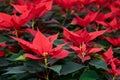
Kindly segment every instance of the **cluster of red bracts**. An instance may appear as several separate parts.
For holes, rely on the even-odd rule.
[[[77,25],[83,29],[78,30],[74,32],[67,30],[69,29],[63,28],[63,31],[64,39],[65,44],[62,44],[54,48],[53,45],[54,42],[57,38],[59,34],[56,34],[52,36],[47,37],[42,34],[39,30],[37,31],[34,30],[29,28],[25,29],[25,31],[30,32],[34,37],[33,41],[29,42],[19,38],[11,37],[12,38],[20,43],[21,48],[27,52],[27,51],[31,51],[35,54],[25,53],[24,56],[26,57],[35,60],[43,60],[45,56],[46,57],[59,58],[61,59],[66,57],[69,55],[69,51],[62,49],[63,46],[68,42],[72,43],[73,44],[68,44],[69,47],[76,52],[79,58],[81,59],[82,63],[91,59],[91,55],[97,53],[101,56],[108,65],[112,67],[107,70],[110,74],[111,74],[115,76],[120,76],[120,69],[118,68],[120,65],[120,60],[114,57],[114,53],[111,46],[105,53],[101,54],[102,49],[103,50],[102,46],[100,46],[96,43],[93,41],[97,38],[100,37],[103,39],[107,40],[112,46],[116,47],[120,47],[120,37],[115,38],[113,37],[108,37],[104,36],[105,31],[106,32],[108,33],[115,32],[119,30],[120,30],[120,8],[119,10],[120,4],[120,0],[72,0],[18,0],[18,2],[14,2],[10,5],[15,9],[12,14],[12,15],[5,13],[0,12],[0,30],[16,31],[17,29],[17,32],[21,31],[22,27],[27,23],[41,17],[52,9],[53,5],[58,5],[64,8],[65,9],[69,9],[69,10],[74,16],[70,24],[73,25]],[[77,11],[80,13],[87,11],[87,13],[84,17],[80,17],[76,12]],[[86,8],[90,5],[95,5],[93,6],[99,10],[93,11],[88,8]],[[92,27],[94,30],[94,32],[90,32],[86,30],[86,27]],[[5,53],[2,49],[0,52],[0,56],[5,56]],[[99,25],[100,25],[104,26],[104,30],[99,30]],[[5,43],[0,43],[0,47],[5,47]],[[104,12],[104,9],[106,9],[109,11]],[[102,4],[106,4],[103,8]],[[17,15],[18,12],[21,15]]]

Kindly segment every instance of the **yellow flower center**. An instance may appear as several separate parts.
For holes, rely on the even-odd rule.
[[[82,52],[82,57],[84,58],[86,54],[85,52]]]

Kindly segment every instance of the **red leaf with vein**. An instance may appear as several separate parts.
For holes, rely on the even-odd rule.
[[[113,58],[113,54],[112,47],[111,47],[103,54],[102,55],[102,56],[106,63],[109,63],[109,60]]]
[[[74,46],[70,46],[70,48],[74,50],[78,55],[78,57],[82,60],[83,64],[86,60],[90,60],[91,59],[90,55],[95,53],[98,52],[99,52],[103,49],[101,48],[87,48],[86,44],[83,43],[80,47],[81,48]]]
[[[44,58],[42,57],[40,58],[31,54],[27,53],[25,53],[24,56],[31,59],[41,61],[39,60],[44,60]]]
[[[89,11],[87,15],[86,15],[84,19],[83,17],[83,19],[76,14],[75,15],[76,17],[72,20],[71,24],[75,24],[76,25],[77,24],[83,27],[85,27],[89,25],[90,23],[94,21],[98,14],[98,12],[95,12]]]
[[[102,31],[97,31],[89,33],[90,37],[89,41],[90,40],[93,40],[97,37],[104,34],[106,31],[107,30],[100,30]]]
[[[114,46],[119,47],[120,45],[120,37],[116,38],[104,37],[106,36],[102,37],[107,40],[109,42]]]
[[[93,32],[88,33],[86,30],[79,30],[75,32],[69,31],[68,29],[64,28],[63,31],[64,37],[65,35],[65,40],[68,41],[72,42],[77,46],[79,47],[81,43],[82,45],[83,41],[85,43],[91,42],[90,41],[95,39],[97,37],[104,34],[105,31],[106,33],[106,30],[104,30]]]
[[[26,49],[28,50],[29,49],[35,53],[37,53],[35,54],[39,57],[38,58],[30,54],[26,54],[29,56],[25,56],[30,58],[33,59],[39,59],[40,56],[40,59],[42,55],[43,57],[45,52],[46,54],[47,52],[46,56],[52,56],[54,58],[62,58],[67,57],[69,53],[68,52],[68,51],[62,49],[62,46],[64,46],[64,44],[60,45],[55,48],[53,48],[53,43],[55,39],[56,41],[58,34],[51,36],[47,37],[43,35],[40,31],[37,31],[37,32],[32,42],[31,43],[27,41],[20,39],[21,38],[17,38],[11,37],[20,43],[22,47],[28,48]]]

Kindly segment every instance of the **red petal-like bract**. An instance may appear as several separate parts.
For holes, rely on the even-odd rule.
[[[103,38],[105,39],[113,45],[113,46],[118,47],[120,46],[120,37],[116,38],[104,37]]]
[[[86,44],[83,43],[80,47],[72,46],[69,47],[72,48],[77,54],[78,52],[78,57],[82,60],[83,64],[86,60],[90,60],[91,59],[90,55],[95,53],[98,52],[99,52],[103,49],[101,48],[92,48],[88,49],[86,45]]]
[[[110,47],[102,56],[107,63],[109,62],[109,60],[113,58],[113,54],[112,47]]]
[[[97,31],[89,33],[90,37],[89,41],[90,40],[93,40],[97,37],[104,34],[106,31],[107,30],[100,30],[102,31]]]
[[[34,38],[32,43],[33,45],[34,46],[39,49],[40,53],[41,54],[45,52],[47,52],[52,49],[52,45],[49,41],[47,37],[45,37],[42,33],[38,31],[35,36],[35,38]],[[56,37],[56,36],[55,35],[55,37]]]
[[[83,42],[87,43],[91,41],[92,40],[93,40],[97,37],[105,33],[107,31],[105,30],[97,31],[88,33],[86,30],[81,30],[74,32],[69,31],[68,29],[64,28],[63,33],[65,37],[65,41],[66,40],[73,42],[76,46],[81,46],[79,45],[83,43]]]
[[[44,58],[40,58],[28,53],[25,53],[24,56],[31,59],[40,61],[41,60],[45,59]]]
[[[65,8],[70,8],[74,6],[74,4],[78,1],[76,0],[54,0],[55,3]]]
[[[11,19],[12,19],[10,15],[4,13],[0,13],[0,29],[3,28],[8,28],[12,27]]]
[[[83,27],[85,27],[89,25],[90,23],[94,21],[98,14],[98,12],[95,12],[89,11],[87,15],[86,15],[84,19],[83,19],[77,15],[75,13],[76,18],[73,19],[71,23],[72,24],[77,24]]]
[[[4,50],[0,50],[0,57],[6,56],[5,55],[5,51]]]
[[[46,56],[52,56],[54,58],[63,58],[67,57],[69,53],[68,52],[68,51],[62,49],[62,46],[66,45],[65,44],[57,46],[56,48],[53,48],[53,43],[55,39],[56,41],[58,34],[51,36],[47,37],[43,35],[40,31],[37,31],[37,32],[33,40],[34,41],[30,43],[30,42],[23,40],[19,38],[17,38],[11,37],[20,43],[23,48],[27,48],[27,51],[29,49],[35,53],[36,53],[38,57],[33,56],[32,54],[26,54],[25,56],[32,59],[36,59],[37,60],[42,58],[38,58],[41,56],[44,56],[44,53],[47,53]]]

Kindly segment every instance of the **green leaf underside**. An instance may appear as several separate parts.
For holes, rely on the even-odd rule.
[[[107,65],[104,61],[97,59],[93,59],[95,60],[91,60],[89,64],[93,66],[94,66],[99,69],[99,68],[107,70],[105,69],[107,69]]]
[[[61,75],[66,75],[73,72],[77,71],[83,68],[84,67],[86,66],[83,66],[83,65],[72,62],[70,62],[66,63],[66,64],[62,66],[61,73]]]
[[[92,70],[86,70],[88,71],[84,71],[82,75],[80,76],[79,80],[97,80],[99,78],[96,72]]]

